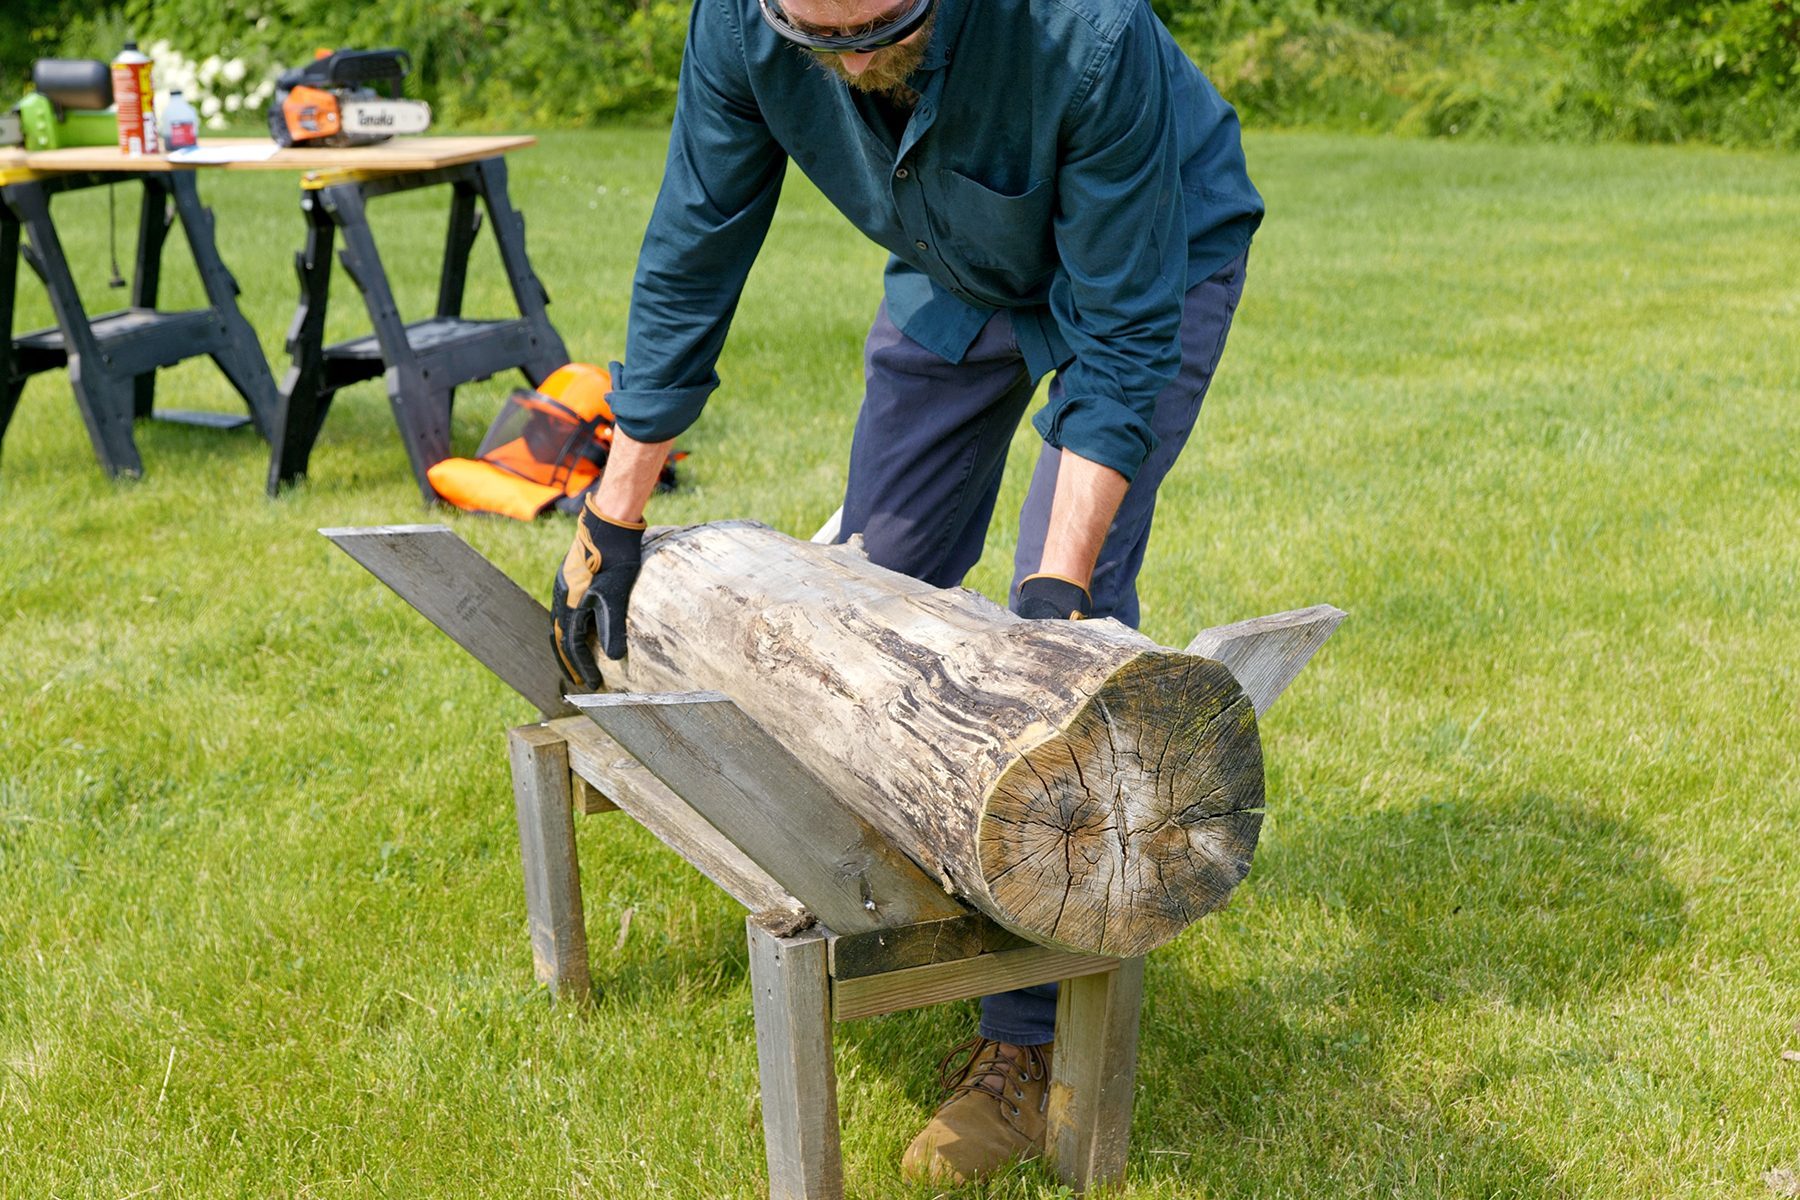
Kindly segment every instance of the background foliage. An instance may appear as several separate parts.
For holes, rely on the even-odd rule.
[[[1217,4],[1174,0],[1166,17],[1184,43],[1252,122],[1386,129],[1438,135],[1484,134],[1528,139],[1679,141],[1698,138],[1733,144],[1783,146],[1800,145],[1800,17],[1789,0],[1225,0]]]
[[[1306,126],[1537,140],[1712,141],[1732,145],[1800,147],[1800,15],[1793,0],[1153,0],[1160,14],[1252,125]],[[672,98],[688,6],[685,0],[394,0],[381,6],[353,0],[137,0],[97,8],[65,0],[37,0],[0,11],[0,95],[17,92],[33,56],[56,51],[109,55],[132,29],[141,39],[168,38],[192,62],[217,54],[259,65],[303,62],[317,45],[392,45],[413,51],[419,71],[409,90],[432,101],[445,124],[579,126],[609,114],[665,111]]]

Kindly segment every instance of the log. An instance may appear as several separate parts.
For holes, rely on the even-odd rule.
[[[970,590],[941,590],[873,565],[853,547],[803,543],[753,522],[726,522],[653,532],[631,605],[629,656],[608,669],[608,684],[638,692],[711,690],[730,697],[855,812],[951,891],[1022,937],[1063,949],[1124,957],[1143,955],[1221,904],[1247,872],[1261,823],[1263,771],[1255,711],[1228,668],[1211,659],[1169,650],[1114,621],[1026,622]]]

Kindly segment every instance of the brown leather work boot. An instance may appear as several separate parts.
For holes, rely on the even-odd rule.
[[[902,1157],[901,1172],[905,1180],[960,1184],[984,1178],[1011,1161],[1036,1157],[1043,1153],[1052,1045],[1022,1047],[976,1037],[952,1049],[939,1064],[939,1084],[951,1092],[925,1127],[915,1138]]]

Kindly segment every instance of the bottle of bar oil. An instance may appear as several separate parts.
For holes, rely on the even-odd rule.
[[[199,117],[195,109],[184,97],[180,90],[174,90],[169,95],[162,118],[163,143],[166,150],[171,151],[197,146]]]

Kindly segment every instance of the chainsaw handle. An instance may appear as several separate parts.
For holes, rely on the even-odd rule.
[[[300,84],[354,86],[376,83],[391,83],[397,86],[412,71],[412,60],[409,52],[398,47],[372,50],[339,50],[285,74],[279,82],[286,87]]]

